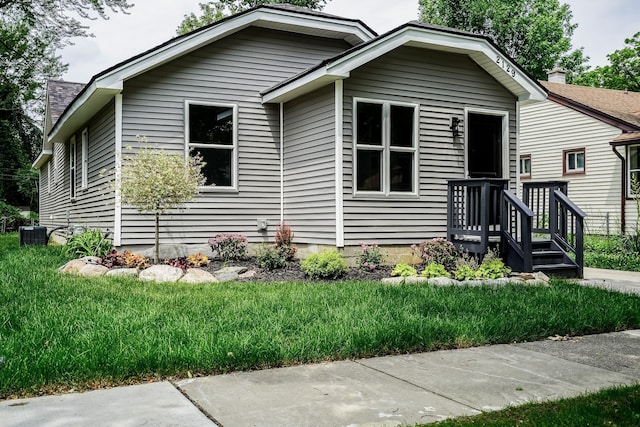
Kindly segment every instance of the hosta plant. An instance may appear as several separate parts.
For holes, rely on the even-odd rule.
[[[415,268],[405,263],[398,263],[394,268],[391,273],[392,276],[408,277],[417,276],[417,272]]]

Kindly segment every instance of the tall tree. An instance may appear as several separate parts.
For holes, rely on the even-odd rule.
[[[633,37],[625,39],[625,47],[608,55],[609,65],[599,66],[593,70],[585,73],[574,80],[575,84],[621,90],[627,90],[636,92],[640,92],[640,32],[637,32]]]
[[[107,19],[109,10],[115,12],[125,12],[132,6],[125,0],[0,0],[0,153],[0,172],[0,200],[6,200],[13,205],[26,204],[37,199],[34,194],[37,182],[33,178],[33,173],[28,170],[40,148],[42,140],[40,123],[44,107],[44,88],[48,79],[59,78],[66,69],[55,50],[72,43],[72,38],[88,36],[88,28],[72,15],[92,19],[99,17]]]
[[[328,0],[218,0],[199,4],[200,12],[200,16],[193,13],[184,16],[183,20],[177,29],[177,35],[185,34],[206,25],[208,25],[225,17],[242,11],[262,4],[275,3],[286,3],[302,7],[313,9],[320,10],[324,7]]]
[[[546,79],[546,71],[559,64],[573,72],[583,71],[586,60],[581,48],[572,52],[571,37],[578,24],[571,23],[572,13],[568,4],[560,4],[558,0],[419,0],[421,20],[432,23],[460,29],[483,35],[488,36],[522,67],[537,79]]]

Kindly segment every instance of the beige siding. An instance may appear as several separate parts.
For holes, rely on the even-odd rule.
[[[621,162],[608,143],[621,133],[619,129],[551,101],[546,101],[541,103],[522,107],[521,120],[520,155],[531,155],[531,178],[523,181],[565,180],[569,182],[568,191],[569,197],[588,214],[587,221],[587,232],[598,233],[606,232],[606,216],[609,215],[609,232],[616,232],[620,226]],[[563,175],[563,150],[585,148],[585,173],[580,175]],[[620,152],[624,154],[624,148],[620,148]]]
[[[336,211],[335,194],[335,117],[334,86],[330,85],[322,89],[286,104],[285,113],[284,185],[285,203],[285,221],[290,223],[296,235],[296,240],[301,242],[323,244],[335,244]]]
[[[463,138],[454,141],[450,128],[451,116],[464,117],[465,108],[484,109],[508,112],[510,135],[510,178],[515,183],[516,158],[515,97],[466,56],[436,52],[424,49],[402,47],[352,72],[350,78],[345,81],[345,126],[344,130],[345,160],[344,201],[345,245],[353,245],[362,240],[373,240],[386,244],[409,244],[435,237],[444,237],[446,231],[447,179],[464,178],[465,158]],[[352,166],[352,110],[354,97],[419,104],[419,197],[411,199],[395,198],[370,198],[353,195]],[[460,128],[464,135],[464,122]]]
[[[234,193],[211,192],[203,193],[182,212],[174,212],[162,218],[161,242],[166,243],[177,241],[184,243],[201,243],[219,232],[245,233],[252,242],[271,241],[280,217],[279,106],[261,104],[260,92],[287,78],[292,76],[349,47],[345,42],[257,28],[249,28],[148,72],[125,83],[123,95],[123,146],[136,145],[135,135],[144,135],[150,141],[168,150],[180,153],[184,151],[184,100],[207,102],[231,103],[238,106],[238,191]],[[150,217],[138,214],[134,209],[124,208],[122,219],[122,245],[153,244],[153,222]],[[256,225],[258,219],[269,219],[269,228],[267,232],[258,231]]]

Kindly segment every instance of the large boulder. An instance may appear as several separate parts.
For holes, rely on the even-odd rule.
[[[134,268],[118,268],[116,269],[112,269],[105,274],[105,276],[114,277],[138,277],[139,272],[138,269]]]
[[[204,283],[217,283],[218,281],[215,276],[208,272],[200,269],[193,268],[186,271],[188,272],[178,281],[181,283],[197,284]]]
[[[167,265],[154,265],[141,271],[138,276],[140,280],[144,281],[167,282],[177,282],[184,274],[182,269],[174,267]]]
[[[77,274],[83,277],[99,277],[105,275],[109,270],[107,267],[99,265],[88,264],[79,270]]]
[[[81,269],[87,265],[88,264],[79,259],[74,260],[70,261],[60,268],[59,271],[61,273],[73,274],[77,274]]]

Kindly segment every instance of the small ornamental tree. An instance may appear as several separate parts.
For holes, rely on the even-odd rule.
[[[186,160],[183,155],[170,154],[165,151],[154,146],[149,146],[144,137],[137,137],[142,146],[134,153],[124,156],[121,172],[121,194],[123,203],[136,207],[139,212],[151,214],[155,217],[155,243],[154,262],[158,264],[159,254],[159,219],[161,215],[172,209],[183,208],[184,204],[194,199],[198,191],[198,187],[205,184],[205,179],[201,172],[204,163],[200,156],[188,156]]]

